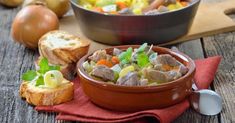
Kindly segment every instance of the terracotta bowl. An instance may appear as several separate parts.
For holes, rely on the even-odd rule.
[[[124,86],[106,83],[105,82],[96,80],[92,78],[86,73],[82,67],[82,63],[87,60],[88,56],[92,54],[87,55],[80,59],[77,65],[81,83],[83,90],[93,103],[97,104],[97,105],[108,109],[120,111],[127,111],[129,112],[150,109],[162,108],[170,106],[180,102],[189,96],[192,90],[192,80],[194,76],[195,72],[195,66],[194,62],[191,58],[184,54],[179,52],[175,52],[169,49],[155,46],[152,49],[160,54],[170,54],[186,66],[189,70],[184,76],[176,80],[163,84],[155,86]],[[137,45],[128,45],[124,46],[115,46],[117,48],[125,50],[129,47],[135,48],[140,47]],[[114,47],[105,49],[108,53],[112,53]]]

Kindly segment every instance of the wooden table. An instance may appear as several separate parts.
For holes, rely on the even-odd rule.
[[[20,98],[18,92],[21,81],[21,74],[28,70],[34,68],[33,64],[34,60],[38,57],[38,51],[34,51],[26,48],[25,47],[14,42],[13,41],[10,35],[11,24],[13,19],[20,8],[16,8],[12,9],[0,6],[0,87],[0,123],[6,123],[4,122],[15,123],[21,122],[24,123],[32,123],[30,122],[46,123],[63,122],[70,123],[66,121],[59,121],[55,120],[56,113],[43,113],[35,111],[33,107],[29,105],[24,101]],[[222,112],[218,115],[214,116],[203,116],[194,112],[192,109],[189,109],[173,122],[178,123],[231,123],[235,122],[235,32],[230,32],[222,34],[215,35],[175,45],[180,50],[185,53],[189,55],[193,59],[203,58],[216,55],[219,55],[223,57],[222,63],[220,65],[216,76],[214,82],[210,87],[217,92],[222,96],[223,100],[223,108]],[[222,0],[206,0],[212,2],[217,2]]]

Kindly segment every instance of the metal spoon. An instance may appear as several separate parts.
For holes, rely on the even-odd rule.
[[[198,90],[197,86],[193,82],[192,89],[194,90],[190,96],[189,99],[191,107],[197,112],[204,115],[215,115],[220,113],[222,109],[222,99],[220,95],[214,91],[207,89]],[[171,49],[176,52],[179,52],[178,48],[173,46]]]
[[[222,100],[221,96],[214,91],[207,89],[201,89],[203,90],[192,91],[194,92],[190,95],[189,100],[192,108],[197,112],[204,115],[215,115],[221,112],[222,108]],[[196,88],[195,83],[193,86],[194,90]]]

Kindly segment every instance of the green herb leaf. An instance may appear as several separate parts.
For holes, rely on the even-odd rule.
[[[42,74],[46,74],[45,73],[50,70],[49,64],[47,59],[46,58],[42,58],[39,63],[40,70],[38,71]]]
[[[49,70],[60,70],[60,66],[56,65],[57,66],[49,66]]]
[[[44,80],[43,76],[39,76],[37,80],[36,81],[36,85],[34,86],[44,85]]]
[[[137,62],[138,66],[143,67],[144,67],[149,64],[149,59],[146,53],[142,52],[143,53],[138,54],[137,58]]]
[[[27,72],[23,74],[22,79],[26,81],[31,81],[37,76],[37,72],[33,70],[31,70],[27,71]]]
[[[148,45],[149,44],[145,43],[143,44],[137,49],[137,53],[139,53],[144,52],[146,48]]]
[[[132,52],[133,49],[130,47],[129,47],[126,52],[126,55],[125,60],[126,58],[129,62],[131,60]]]
[[[127,52],[123,52],[117,57],[121,60],[125,59],[126,53]]]
[[[125,59],[121,61],[121,64],[124,65],[129,63],[129,61]]]
[[[125,64],[130,62],[131,61],[132,51],[133,53],[132,49],[133,50],[130,46],[126,51],[121,53],[119,56],[119,58],[122,64],[124,64],[125,62]]]

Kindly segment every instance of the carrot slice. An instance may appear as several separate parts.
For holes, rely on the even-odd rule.
[[[187,6],[188,4],[188,2],[183,1],[181,2],[180,2],[183,7]]]
[[[120,62],[118,57],[117,56],[113,56],[111,59],[112,63],[114,64],[118,64]]]
[[[98,12],[99,12],[103,13],[103,9],[100,7],[94,7],[93,9]]]
[[[100,60],[95,64],[100,65],[104,65],[108,67],[112,67],[113,65],[111,62],[105,59],[102,59]]]
[[[120,10],[128,7],[126,5],[124,2],[119,2],[121,1],[117,2],[116,3],[116,4]]]

